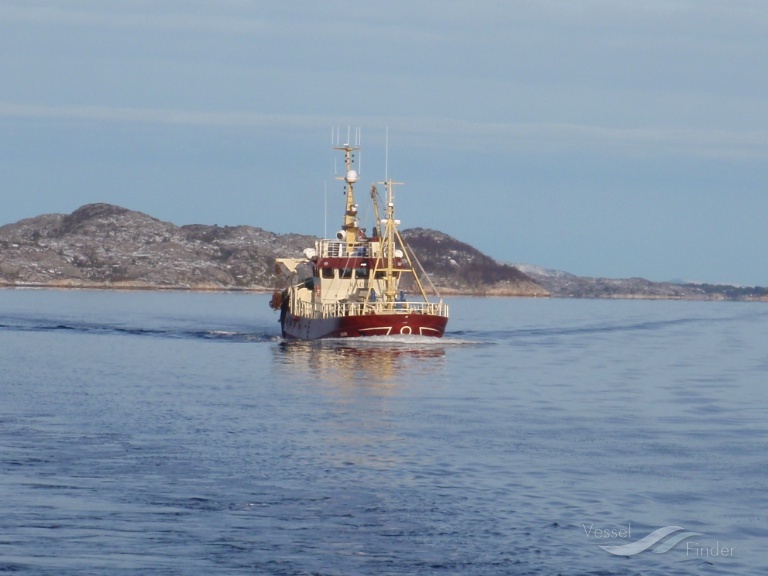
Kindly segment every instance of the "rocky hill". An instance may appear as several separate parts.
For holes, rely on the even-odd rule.
[[[415,228],[402,231],[402,236],[413,250],[417,259],[434,283],[440,286],[443,293],[471,293],[487,295],[531,296],[549,296],[549,292],[531,278],[513,266],[500,263],[471,246],[443,233],[428,229]]]
[[[248,226],[223,227],[200,225],[177,226],[142,213],[107,204],[89,204],[68,215],[48,214],[0,227],[0,286],[80,287],[85,288],[212,289],[267,290],[274,285],[274,257],[300,257],[303,249],[313,245],[315,237],[293,234],[278,234]],[[439,232],[417,229],[403,232],[421,263],[442,293],[526,295],[548,295],[547,291],[512,266],[500,264],[471,247]]]
[[[727,285],[662,282],[654,282],[641,278],[616,279],[581,277],[566,272],[546,269],[537,266],[522,264],[515,264],[516,269],[520,270],[544,287],[555,297],[588,298],[621,298],[668,299],[768,301],[768,288],[758,287],[739,287]]]
[[[15,286],[224,289],[229,288],[256,289],[271,286],[274,254],[278,252],[298,257],[309,238],[296,235],[280,235],[249,226],[224,227],[196,225],[179,227],[144,214],[108,204],[89,204],[68,215],[54,214],[40,216],[0,227],[0,284]]]

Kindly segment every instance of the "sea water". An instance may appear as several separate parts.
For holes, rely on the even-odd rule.
[[[205,293],[0,290],[0,573],[63,575],[104,574],[369,574],[554,575],[768,574],[768,387],[768,308],[767,304],[671,301],[450,298],[451,319],[442,341],[414,337],[283,343],[266,295]]]

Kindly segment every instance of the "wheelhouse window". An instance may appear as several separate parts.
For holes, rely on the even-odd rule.
[[[333,279],[334,277],[334,269],[330,268],[323,268],[322,271],[322,278],[327,279]]]

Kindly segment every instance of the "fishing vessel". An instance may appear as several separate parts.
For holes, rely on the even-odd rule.
[[[359,179],[354,160],[359,147],[346,144],[333,147],[344,154],[345,174],[336,178],[343,181],[346,195],[343,223],[335,239],[317,239],[314,247],[305,249],[303,258],[276,258],[278,285],[269,305],[278,312],[283,337],[290,339],[313,340],[323,338],[406,335],[443,337],[448,320],[449,310],[398,230],[400,221],[395,218],[394,186],[401,184],[389,178],[379,184],[385,187],[385,210],[380,210],[380,197],[375,183],[370,187],[375,223],[370,234],[360,225],[358,205],[355,198],[355,186]],[[424,282],[429,284],[434,298],[427,294]]]

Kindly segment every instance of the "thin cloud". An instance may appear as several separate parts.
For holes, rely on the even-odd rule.
[[[6,103],[0,102],[0,116],[16,118],[46,119],[53,120],[76,120],[96,122],[109,122],[182,125],[195,126],[226,127],[238,126],[245,127],[257,127],[299,125],[307,123],[291,116],[265,115],[250,113],[191,111],[168,109],[131,108],[99,106],[50,106]]]
[[[455,149],[493,147],[514,152],[537,152],[545,154],[555,151],[589,149],[629,155],[657,155],[661,153],[693,156],[752,159],[768,158],[768,131],[737,131],[704,129],[654,128],[619,128],[560,123],[486,123],[436,118],[398,118],[317,116],[261,114],[248,112],[232,112],[90,106],[48,106],[0,102],[0,117],[21,119],[72,120],[95,122],[137,123],[153,125],[175,125],[217,128],[291,129],[303,132],[350,124],[377,131],[389,128],[406,136],[413,145],[427,145],[438,141]]]
[[[618,128],[589,125],[560,123],[477,123],[453,120],[426,119],[412,120],[392,122],[393,128],[428,138],[425,142],[439,138],[441,143],[478,148],[490,146],[520,152],[535,152],[546,154],[559,150],[564,151],[587,149],[608,154],[640,155],[678,154],[691,156],[752,159],[768,158],[768,131],[751,131],[747,132],[705,129],[651,128]]]
[[[255,17],[247,17],[234,13],[227,15],[221,11],[222,5],[203,5],[210,11],[197,14],[190,10],[191,5],[169,5],[170,10],[164,10],[162,3],[143,4],[133,2],[125,10],[125,4],[114,4],[107,10],[102,4],[92,10],[85,5],[80,7],[70,5],[64,8],[54,4],[44,5],[0,6],[0,19],[6,22],[48,23],[72,26],[154,29],[205,29],[223,31],[263,32],[272,29],[268,22]],[[211,8],[219,8],[216,12]],[[178,8],[184,8],[183,12]]]

